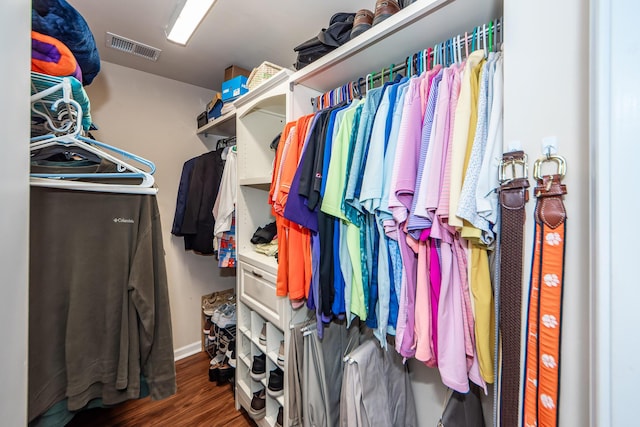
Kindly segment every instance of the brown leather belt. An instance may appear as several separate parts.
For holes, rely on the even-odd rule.
[[[537,200],[535,214],[536,227],[528,307],[525,364],[525,378],[522,426],[527,427],[555,427],[558,423],[561,328],[562,324],[562,300],[564,279],[565,233],[566,213],[562,197],[566,194],[566,187],[561,182],[566,170],[566,161],[561,156],[548,156],[537,161],[534,165],[534,176],[537,182],[535,193]],[[558,173],[551,175],[541,175],[540,170],[544,162],[557,162]]]
[[[499,174],[501,183],[499,190],[500,209],[500,281],[498,311],[502,353],[500,397],[500,425],[506,427],[517,426],[519,417],[518,409],[520,385],[521,313],[523,262],[523,239],[525,219],[525,205],[529,197],[528,189],[529,185],[527,174],[527,156],[522,150],[513,152],[504,153]],[[510,170],[512,176],[506,178]]]

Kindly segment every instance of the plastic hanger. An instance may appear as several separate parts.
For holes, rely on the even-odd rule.
[[[452,51],[452,65],[456,64],[458,62],[457,51],[457,38],[455,37],[453,38],[452,39],[451,49]]]
[[[492,20],[489,24],[489,52],[493,52],[493,22]]]
[[[76,127],[74,132],[64,135],[58,135],[50,134],[31,138],[30,152],[55,145],[62,145],[66,147],[76,146],[83,149],[115,164],[119,172],[113,173],[53,173],[47,174],[39,173],[31,174],[31,185],[92,191],[146,194],[156,194],[158,189],[152,188],[155,179],[151,176],[155,171],[155,166],[152,162],[141,157],[99,141],[81,136],[81,130],[82,108],[78,105],[79,110],[76,119]],[[116,179],[127,178],[138,178],[142,180],[139,184],[104,184],[80,181],[68,181],[68,179],[80,179],[100,178]],[[149,168],[146,172],[116,157],[108,152],[115,153],[127,159],[133,160]]]
[[[393,80],[393,75],[395,64],[391,64],[389,70],[389,82],[392,82]]]
[[[358,94],[358,96],[361,100],[363,97],[363,95],[361,87],[364,83],[366,89],[366,82],[364,78],[362,77],[360,77],[356,86],[356,90]]]
[[[465,59],[469,57],[469,37],[467,32],[465,32]]]
[[[33,174],[30,176],[39,177],[44,177],[64,179],[65,178],[93,178],[97,177],[104,178],[143,178],[143,184],[153,185],[154,181],[152,175],[155,171],[155,165],[150,161],[129,152],[99,141],[81,136],[70,135],[66,138],[44,138],[29,145],[31,151],[55,145],[73,146],[81,148],[117,165],[119,173],[101,173],[77,174],[73,173],[57,174]],[[133,160],[149,168],[146,172],[110,154],[106,150],[113,152],[125,158]]]
[[[478,27],[475,27],[474,30],[472,37],[471,47],[471,51],[474,52],[476,49],[476,40],[478,29]]]
[[[488,50],[487,35],[488,33],[486,24],[483,24],[482,32],[483,36],[483,45],[484,55],[486,59],[488,55]]]

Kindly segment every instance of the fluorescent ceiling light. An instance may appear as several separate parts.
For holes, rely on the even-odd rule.
[[[181,45],[186,45],[192,35],[200,23],[206,15],[216,0],[187,0],[180,2],[179,6],[176,10],[166,31],[167,39]]]

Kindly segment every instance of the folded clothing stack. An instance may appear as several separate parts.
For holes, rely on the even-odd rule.
[[[267,244],[272,242],[276,238],[277,234],[276,224],[277,223],[273,222],[268,224],[263,227],[259,227],[254,233],[250,241],[254,244]]]

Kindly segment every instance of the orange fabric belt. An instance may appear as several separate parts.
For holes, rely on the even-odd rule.
[[[564,172],[564,160],[557,155],[537,162],[556,160],[560,166],[561,173],[554,175],[536,176],[537,182],[535,193],[537,200],[535,212],[535,236],[529,299],[526,342],[523,417],[523,427],[555,427],[558,423],[558,414],[560,362],[563,282],[564,278],[565,237],[566,213],[563,201],[566,188],[561,182]]]

